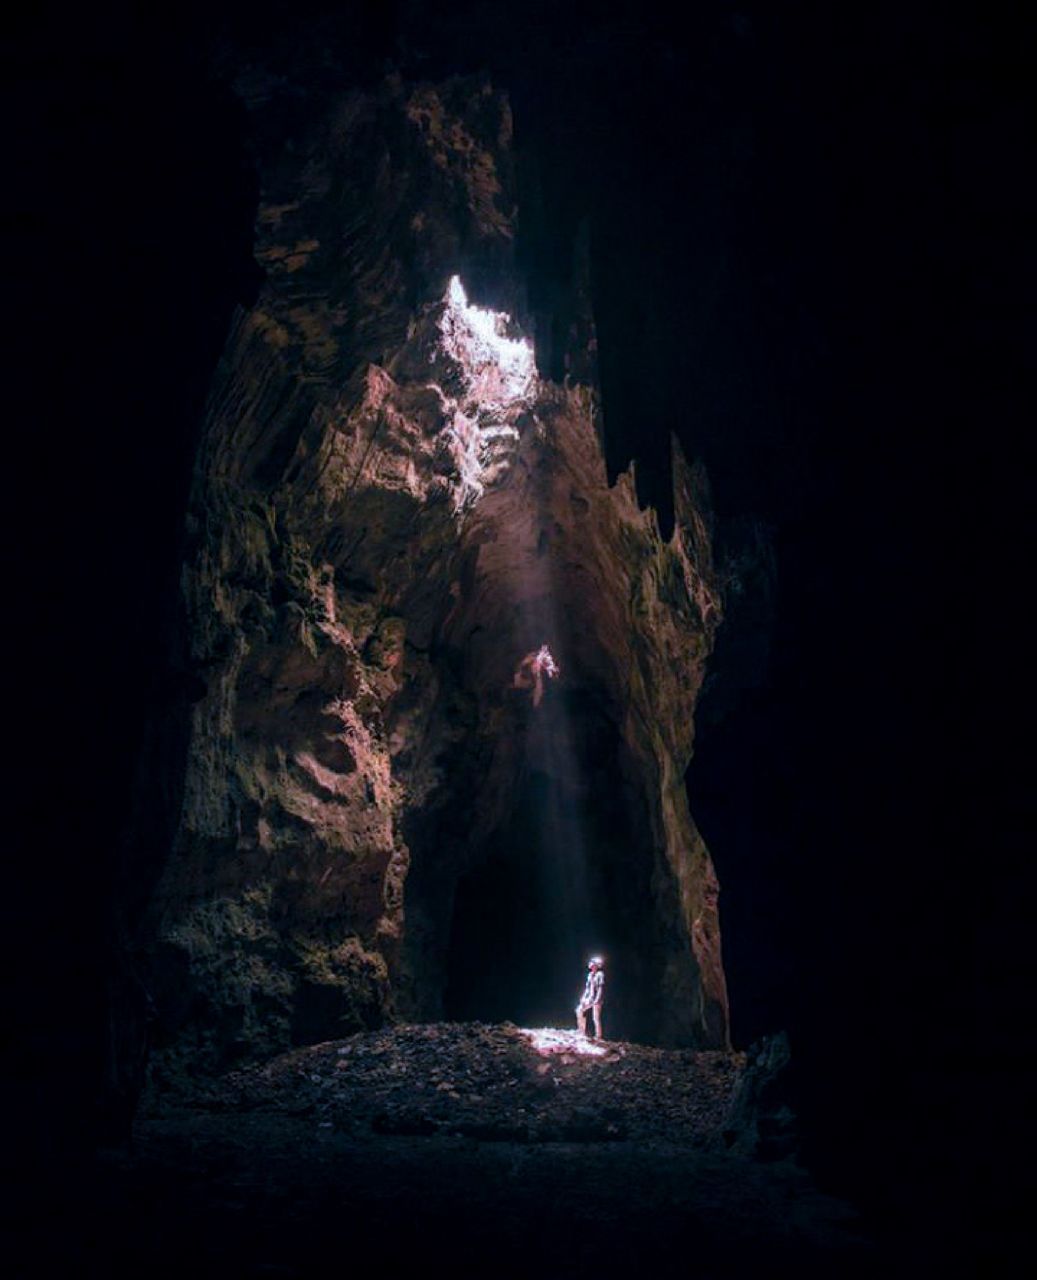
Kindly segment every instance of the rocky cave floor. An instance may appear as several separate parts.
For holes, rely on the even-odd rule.
[[[209,1275],[301,1277],[367,1269],[410,1275],[426,1263],[455,1274],[602,1276],[654,1272],[704,1278],[749,1275],[762,1266],[770,1275],[865,1276],[886,1270],[853,1209],[820,1193],[793,1159],[765,1162],[739,1155],[738,1135],[729,1128],[732,1101],[746,1063],[742,1054],[672,1050],[584,1039],[573,1032],[524,1030],[508,1024],[437,1024],[391,1028],[293,1051],[268,1063],[151,1097],[138,1117],[132,1150],[106,1155],[96,1185],[87,1247],[108,1275],[142,1274],[156,1265]]]

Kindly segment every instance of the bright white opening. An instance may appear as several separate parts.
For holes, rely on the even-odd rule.
[[[447,307],[441,324],[446,350],[465,367],[477,398],[504,403],[520,399],[527,395],[535,378],[535,365],[532,345],[528,340],[507,337],[506,330],[511,318],[508,314],[470,305],[459,277],[455,275],[450,280],[446,297]]]

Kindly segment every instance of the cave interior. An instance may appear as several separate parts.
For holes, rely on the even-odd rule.
[[[538,4],[515,29],[490,6],[354,5],[337,37],[337,69],[315,58],[313,71],[363,84],[394,59],[417,77],[492,67],[514,98],[526,214],[519,246],[542,361],[559,378],[577,314],[570,285],[574,251],[589,256],[610,479],[636,457],[639,495],[670,521],[669,427],[709,470],[732,589],[700,710],[688,798],[719,866],[735,1044],[789,1029],[807,1159],[832,1186],[915,1223],[948,1223],[948,1253],[987,1226],[1010,1254],[1022,1183],[1002,1146],[1018,1117],[1016,1090],[1034,1052],[1020,948],[1030,932],[1016,875],[1026,848],[1019,758],[1002,722],[1023,684],[1018,548],[1029,503],[1019,466],[1022,273],[1032,198],[1026,166],[1032,84],[1011,28],[900,6],[895,20],[872,5],[765,16],[757,6],[701,6],[684,41],[646,12],[630,30],[590,11],[564,25]],[[32,670],[45,673],[46,715],[34,690],[26,755],[53,761],[53,726],[74,726],[82,749],[56,809],[51,768],[35,770],[24,903],[10,930],[27,960],[12,991],[33,1168],[127,1129],[135,1101],[111,1093],[110,1055],[138,1053],[144,998],[112,981],[130,953],[111,908],[138,915],[161,874],[175,828],[190,707],[204,694],[198,675],[175,660],[183,523],[205,397],[235,307],[252,305],[262,275],[251,255],[258,187],[235,97],[200,71],[211,28],[190,5],[160,40],[126,13],[25,27],[26,56],[39,77],[15,79],[16,157],[34,177],[19,195],[16,349],[28,423],[53,380],[53,298],[62,298],[67,403],[54,386],[56,432],[38,432],[24,473],[49,476],[51,509],[39,556],[17,558],[16,598],[39,586],[39,565],[72,566],[55,593],[49,571]],[[430,1001],[449,1017],[568,1022],[588,949],[607,955],[615,1032],[651,1041],[662,1013],[651,996],[670,938],[647,899],[657,872],[640,843],[614,716],[587,687],[552,689],[541,710],[579,727],[564,765],[534,735],[517,755],[507,811],[471,846],[462,795],[425,833],[454,864],[447,881],[425,885],[419,858],[409,887],[438,969]],[[277,50],[327,6],[227,5],[229,27]],[[156,720],[171,726],[143,813],[138,762]],[[139,839],[123,847],[128,814]]]

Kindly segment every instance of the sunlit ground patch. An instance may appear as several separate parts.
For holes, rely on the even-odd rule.
[[[608,1045],[591,1039],[574,1030],[564,1030],[552,1028],[519,1028],[520,1033],[541,1055],[548,1056],[556,1054],[578,1054],[584,1056],[600,1057],[608,1054]]]

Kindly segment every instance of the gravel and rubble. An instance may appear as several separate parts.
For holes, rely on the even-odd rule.
[[[95,1241],[119,1240],[120,1257],[105,1253],[106,1275],[141,1275],[161,1247],[166,1264],[201,1276],[326,1276],[330,1265],[416,1275],[433,1256],[457,1276],[525,1277],[548,1266],[572,1277],[694,1274],[704,1280],[758,1273],[849,1280],[874,1274],[875,1252],[853,1209],[821,1193],[793,1158],[761,1160],[744,1141],[748,1067],[745,1053],[674,1050],[584,1038],[574,1031],[469,1023],[403,1025],[314,1045],[208,1080],[155,1080],[138,1116],[132,1151],[113,1154],[101,1170],[88,1232]]]
[[[263,1065],[239,1070],[173,1097],[152,1096],[152,1107],[183,1105],[209,1112],[265,1111],[270,1114],[311,1117],[315,1126],[348,1134],[459,1135],[480,1139],[524,1142],[658,1140],[700,1147],[721,1145],[746,1055],[716,1051],[669,1050],[627,1043],[591,1040],[574,1031],[471,1023],[411,1025],[370,1032],[289,1052]]]

